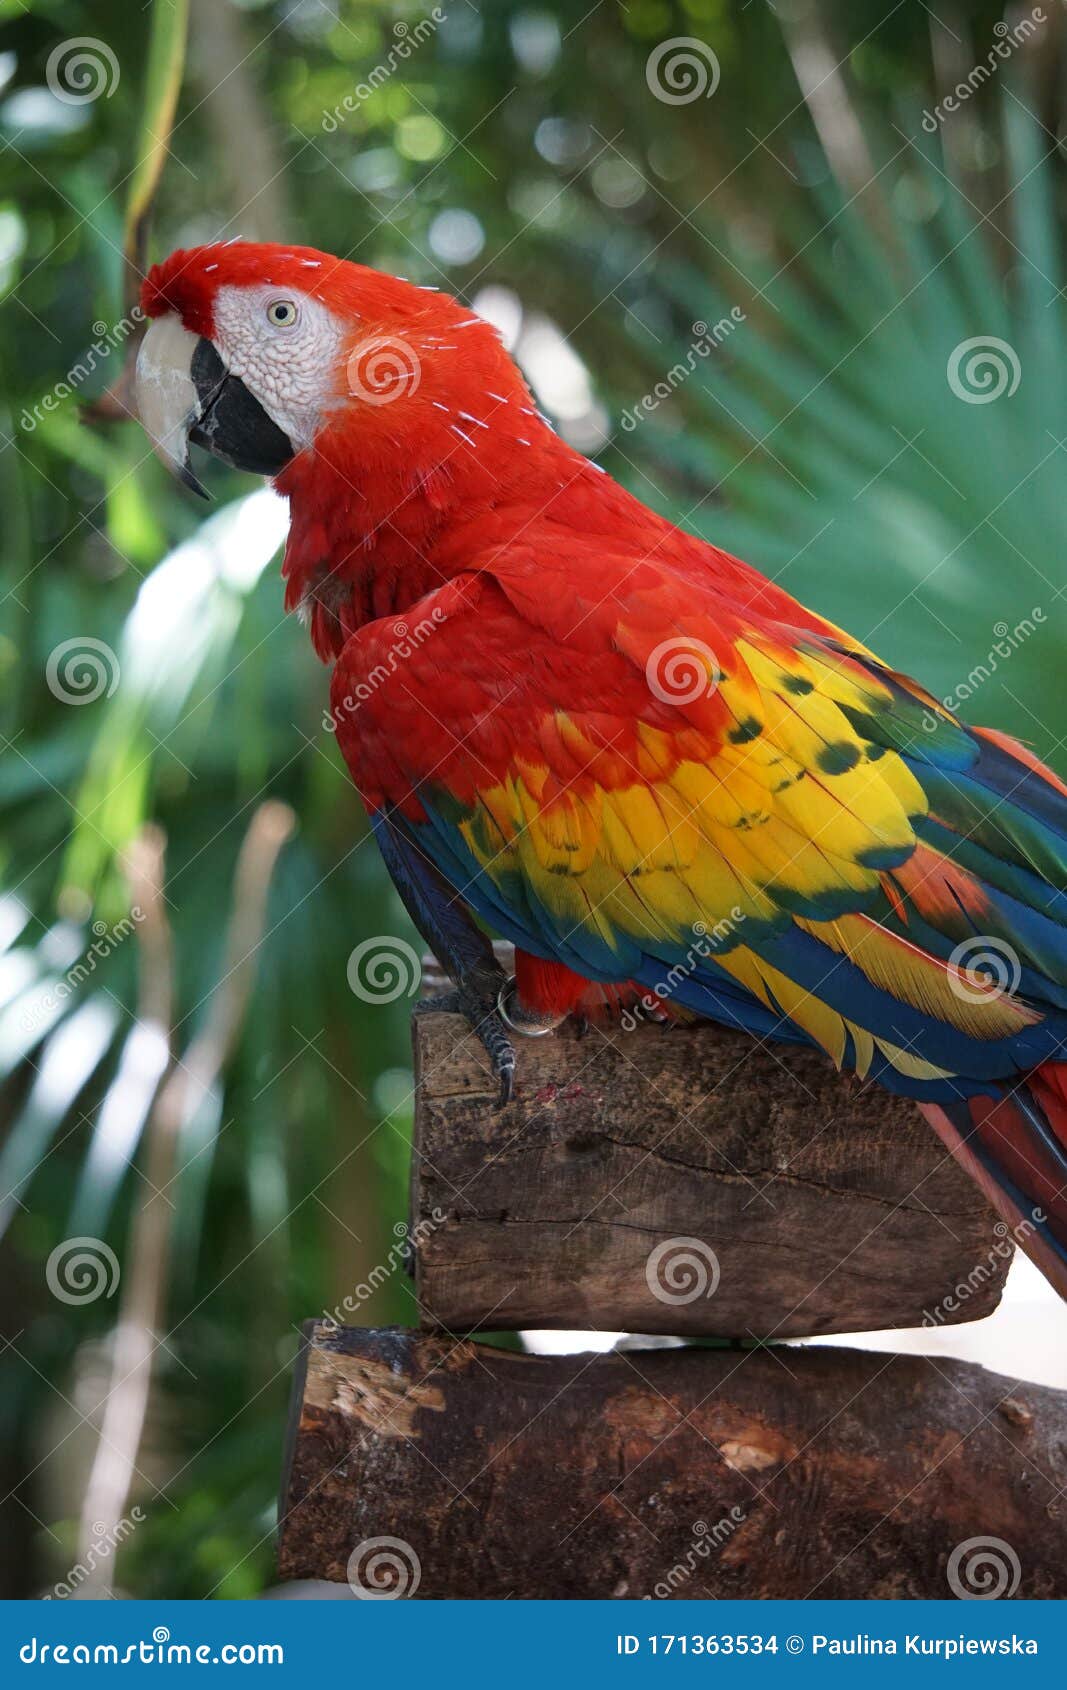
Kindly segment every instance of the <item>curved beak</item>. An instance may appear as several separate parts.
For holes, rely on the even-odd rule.
[[[152,321],[138,351],[134,390],[140,419],[157,455],[188,488],[205,498],[209,496],[188,463],[190,440],[233,467],[266,476],[277,474],[295,453],[291,441],[240,379],[229,373],[213,343],[186,330],[177,317],[169,313]]]

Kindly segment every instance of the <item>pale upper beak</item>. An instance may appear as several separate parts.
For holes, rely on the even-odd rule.
[[[158,456],[184,484],[205,498],[209,496],[189,466],[189,441],[199,444],[231,466],[263,475],[276,475],[294,454],[293,444],[240,379],[229,373],[213,343],[188,331],[172,312],[153,320],[140,346],[136,365],[135,394],[140,419]]]

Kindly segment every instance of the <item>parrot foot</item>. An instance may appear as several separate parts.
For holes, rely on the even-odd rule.
[[[508,983],[501,969],[477,968],[466,974],[455,991],[425,1002],[422,1007],[462,1014],[486,1051],[499,1088],[498,1107],[503,1108],[513,1098],[516,1066],[516,1055],[499,1008],[499,1000]]]
[[[545,1016],[523,1008],[517,997],[514,977],[506,977],[498,967],[476,967],[464,975],[455,991],[425,1002],[422,1007],[462,1013],[488,1055],[499,1089],[498,1107],[503,1108],[514,1096],[516,1053],[510,1034],[526,1038],[539,1038],[551,1033],[568,1018],[564,1015]]]

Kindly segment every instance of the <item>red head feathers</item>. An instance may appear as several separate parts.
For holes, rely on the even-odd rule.
[[[291,448],[277,469],[276,486],[292,500],[292,529],[286,557],[287,603],[307,610],[317,650],[328,657],[365,616],[401,608],[469,560],[470,539],[455,552],[456,531],[501,506],[533,501],[546,482],[557,489],[597,473],[548,429],[494,327],[450,296],[307,248],[237,242],[178,251],[150,271],[141,294],[145,314],[185,331],[178,356],[192,366],[194,393],[182,389],[187,410],[204,406],[204,391],[225,372],[245,390],[232,396],[246,427],[249,394],[267,416],[254,421],[257,447],[274,424]],[[226,421],[200,419],[190,436],[232,463],[262,469],[242,458],[242,440],[228,438]],[[160,383],[145,380],[144,420]],[[197,343],[206,343],[219,355],[213,363],[200,344],[198,384]],[[170,342],[163,349],[168,366],[176,355]],[[159,374],[146,358],[148,377]]]

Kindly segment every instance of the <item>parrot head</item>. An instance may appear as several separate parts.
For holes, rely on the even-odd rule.
[[[522,532],[547,509],[563,525],[610,533],[624,504],[635,521],[636,501],[557,435],[539,412],[496,327],[451,296],[309,248],[235,242],[177,251],[150,270],[142,288],[142,309],[150,322],[136,358],[135,395],[140,418],[158,455],[193,491],[204,493],[189,464],[190,441],[237,468],[269,476],[290,505],[290,523],[283,566],[286,608],[302,615],[318,656],[329,663],[366,618],[403,612],[442,581],[469,568],[471,557],[491,542]],[[639,519],[647,526],[663,523],[645,510]]]
[[[261,243],[230,242],[177,251],[150,270],[142,290],[142,310],[151,321],[138,353],[135,393],[140,417],[158,455],[191,489],[205,495],[189,464],[189,441],[240,469],[278,478],[302,454],[322,454],[360,479],[379,460],[437,456],[488,427],[485,409],[512,404],[515,433],[522,434],[517,407],[531,417],[529,393],[491,325],[451,297],[312,249]]]

